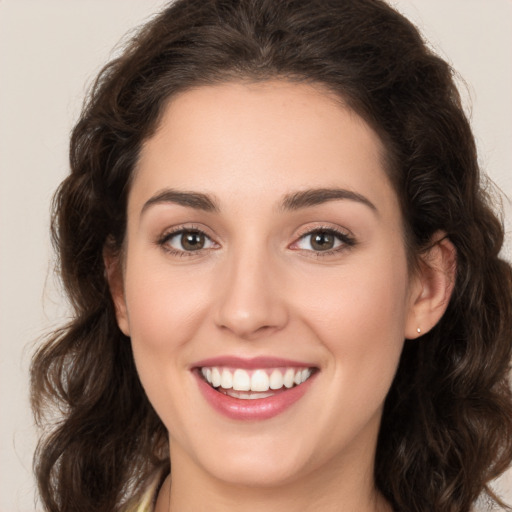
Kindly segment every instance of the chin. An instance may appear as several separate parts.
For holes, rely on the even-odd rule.
[[[258,487],[265,488],[280,487],[292,482],[300,477],[302,473],[301,469],[303,466],[294,461],[286,461],[279,457],[238,457],[226,457],[221,464],[209,465],[204,467],[205,470],[223,483],[241,487]]]
[[[223,483],[243,487],[278,487],[289,483],[301,477],[305,472],[310,460],[302,443],[296,443],[296,447],[290,446],[290,443],[282,443],[275,439],[249,439],[241,437],[235,441],[228,439],[225,443],[217,441],[215,445],[196,450],[196,462],[206,474]],[[211,436],[211,440],[219,438]]]

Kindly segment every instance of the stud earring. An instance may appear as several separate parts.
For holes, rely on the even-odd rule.
[[[417,331],[417,333],[421,333],[421,330],[418,326]]]

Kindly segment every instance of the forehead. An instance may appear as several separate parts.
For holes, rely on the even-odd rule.
[[[169,187],[206,192],[222,198],[245,197],[246,201],[261,200],[307,188],[340,187],[372,195],[377,202],[380,196],[394,195],[384,168],[385,150],[379,136],[337,97],[322,87],[281,81],[258,83],[229,83],[192,89],[171,98],[164,110],[157,131],[143,146],[133,182],[133,195],[142,201],[160,188]]]

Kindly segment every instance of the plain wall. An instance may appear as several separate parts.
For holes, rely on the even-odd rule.
[[[66,315],[65,299],[60,294],[52,268],[53,258],[49,244],[49,206],[52,193],[67,172],[67,148],[70,129],[77,117],[86,87],[112,53],[112,49],[125,32],[139,24],[165,2],[159,0],[0,0],[0,415],[0,512],[35,511],[35,488],[31,473],[31,458],[35,444],[35,435],[28,402],[28,367],[35,340],[52,327],[64,322]],[[512,197],[512,58],[512,1],[506,0],[394,0],[394,4],[421,27],[434,48],[454,65],[467,84],[463,91],[468,112],[473,120],[482,166],[503,191]],[[512,215],[510,203],[505,202],[508,247],[503,254],[511,261]],[[512,502],[512,471],[498,485]]]

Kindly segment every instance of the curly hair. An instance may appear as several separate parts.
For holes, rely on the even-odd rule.
[[[445,232],[457,250],[457,272],[454,292],[443,319],[419,341],[406,341],[399,367],[385,404],[376,456],[375,483],[396,512],[467,512],[483,490],[503,505],[487,484],[505,470],[512,460],[512,395],[508,379],[512,352],[512,268],[499,256],[504,234],[480,175],[473,136],[454,83],[454,73],[448,64],[429,50],[415,26],[381,0],[177,0],[146,24],[127,44],[122,54],[101,70],[70,138],[70,173],[54,196],[52,239],[59,255],[61,279],[75,313],[69,324],[51,335],[33,357],[32,374],[32,406],[40,425],[51,424],[39,444],[34,463],[42,499],[47,511],[123,511],[138,496],[156,472],[169,470],[167,432],[149,402],[138,379],[129,340],[119,330],[105,272],[103,251],[121,249],[126,228],[126,206],[131,177],[142,145],[154,132],[167,99],[178,92],[198,86],[237,80],[261,81],[275,79],[322,84],[339,96],[378,133],[387,149],[387,171],[400,201],[410,265],[417,263],[437,231]]]

